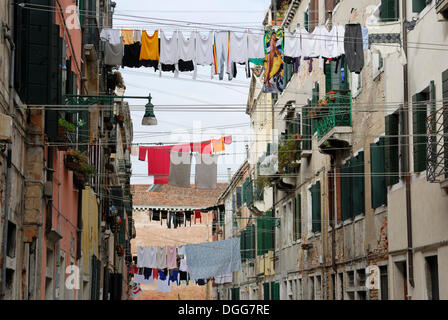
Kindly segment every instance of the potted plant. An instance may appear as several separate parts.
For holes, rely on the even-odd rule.
[[[328,92],[329,100],[331,101],[335,101],[336,99],[336,91],[330,91]]]
[[[65,167],[70,170],[74,170],[78,169],[81,162],[83,161],[87,161],[87,157],[78,150],[76,149],[70,149],[67,153],[65,157]]]

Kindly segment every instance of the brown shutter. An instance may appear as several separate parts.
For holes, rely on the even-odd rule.
[[[311,29],[310,27],[310,32],[311,34],[314,30],[314,29],[318,24],[319,14],[318,9],[319,11],[319,1],[317,0],[310,0],[310,23]]]
[[[342,220],[341,209],[341,185],[340,172],[340,168],[336,168],[336,191],[337,197],[336,201],[337,217],[337,222],[339,222]]]
[[[327,20],[329,17],[330,16],[329,12],[332,12],[334,8],[335,1],[333,0],[325,0],[325,19]]]

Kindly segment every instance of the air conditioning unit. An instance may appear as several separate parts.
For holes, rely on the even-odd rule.
[[[11,142],[12,132],[12,118],[9,116],[4,114],[0,114],[0,142]]]
[[[44,188],[44,196],[50,198],[52,197],[53,193],[53,183],[51,181],[47,181],[46,183],[45,181]]]

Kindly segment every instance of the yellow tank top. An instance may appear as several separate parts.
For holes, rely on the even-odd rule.
[[[158,30],[156,30],[152,36],[149,36],[145,30],[144,30],[142,34],[141,48],[139,60],[159,60],[159,49],[158,34]]]

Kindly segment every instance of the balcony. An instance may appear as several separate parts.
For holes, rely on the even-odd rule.
[[[427,181],[435,183],[440,183],[442,188],[448,191],[448,105],[446,105],[441,108],[432,112],[429,117],[426,118],[427,124],[428,139],[426,156],[427,166]]]
[[[311,116],[313,119],[313,131],[317,134],[318,146],[322,152],[327,153],[335,148],[348,147],[352,145],[352,126],[351,103],[350,93],[347,91],[347,97],[343,98],[337,98],[331,95],[327,96],[325,100],[319,100],[318,105],[312,109]]]

